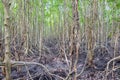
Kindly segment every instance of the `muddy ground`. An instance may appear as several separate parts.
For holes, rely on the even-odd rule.
[[[81,73],[82,69],[83,71],[80,77],[78,77],[78,80],[120,80],[120,69],[118,68],[110,73],[108,75],[106,79],[105,75],[106,71],[106,66],[108,61],[113,58],[113,54],[115,49],[114,48],[110,43],[110,41],[108,41],[104,43],[103,46],[96,46],[94,49],[94,54],[93,67],[87,67],[86,62],[87,52],[86,45],[83,41],[81,44],[79,51],[79,58],[77,66],[78,70],[78,73]],[[68,75],[68,71],[69,66],[67,66],[67,64],[64,58],[64,57],[57,53],[60,53],[59,46],[59,40],[55,39],[45,39],[43,43],[44,47],[41,52],[42,54],[40,58],[38,54],[39,52],[39,51],[36,46],[32,46],[31,50],[28,55],[24,57],[24,61],[33,62],[41,63],[42,64],[47,67],[49,71],[53,74],[58,75],[64,78]],[[12,69],[11,76],[13,80],[62,80],[57,77],[53,75],[48,74],[42,67],[35,65],[29,65],[27,66],[22,66],[20,71],[17,71],[17,67],[12,67]],[[117,47],[116,55],[117,57],[120,53],[120,43]],[[1,68],[0,70],[0,80],[3,80],[5,76],[2,73]],[[11,49],[11,53],[13,54],[12,58],[14,61],[14,53],[15,51],[12,46]],[[120,66],[120,61],[118,60],[116,61],[115,62],[115,66],[118,67]],[[111,62],[110,69],[111,71],[112,69],[112,64]],[[66,51],[67,53],[67,49],[66,47]],[[71,76],[74,75],[73,73]]]

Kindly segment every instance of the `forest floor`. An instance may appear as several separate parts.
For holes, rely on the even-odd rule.
[[[106,70],[107,62],[113,58],[114,49],[109,42],[105,42],[105,45],[101,47],[101,46],[94,48],[94,58],[93,63],[94,67],[87,67],[86,62],[87,54],[87,50],[85,48],[85,43],[81,43],[80,49],[79,52],[79,58],[77,66],[78,72],[79,73],[81,73],[81,76],[77,78],[79,79],[77,80],[120,80],[120,71],[119,66],[120,68],[120,62],[119,60],[115,61],[114,67],[119,67],[115,70],[113,70],[112,67],[112,62],[110,65],[110,71],[106,79]],[[69,67],[66,62],[66,61],[63,56],[59,55],[58,52],[59,54],[58,40],[56,39],[48,39],[44,41],[43,45],[45,46],[41,53],[42,53],[40,58],[38,54],[39,52],[38,48],[34,46],[33,47],[29,53],[30,54],[26,56],[23,61],[31,62],[35,62],[43,64],[52,74],[58,75],[64,78],[68,75]],[[11,76],[13,80],[60,80],[59,78],[53,75],[48,74],[43,68],[37,65],[27,65],[25,66],[20,66],[20,71],[17,71],[17,67],[12,67],[12,69]],[[4,76],[2,73],[1,68],[0,70],[0,80],[3,80]],[[119,44],[118,51],[116,52],[116,56],[118,56],[120,52],[120,46]],[[74,75],[73,73],[71,76]],[[14,51],[13,52],[14,54]]]

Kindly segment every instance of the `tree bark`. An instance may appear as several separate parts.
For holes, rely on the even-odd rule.
[[[79,46],[80,36],[80,27],[79,23],[80,25],[79,20],[78,5],[78,0],[72,0],[72,10],[73,20],[73,24],[71,29],[70,40],[70,62],[71,60],[70,68],[71,66],[70,71],[74,71],[74,75],[72,77],[73,80],[77,80],[77,66],[79,51],[78,53],[79,48],[80,44]]]
[[[10,7],[11,3],[10,5],[9,0],[2,0],[2,1],[4,8],[4,17],[5,21],[4,19],[5,34],[5,52],[4,61],[3,61],[5,64],[5,70],[6,76],[6,80],[11,80],[10,73],[11,73],[11,69],[10,56],[10,35],[9,30],[10,32],[9,28],[10,30],[10,15],[9,17],[10,13]]]

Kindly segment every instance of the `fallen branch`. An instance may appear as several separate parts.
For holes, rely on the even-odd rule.
[[[36,65],[40,66],[49,74],[53,76],[55,76],[63,80],[64,80],[64,78],[54,74],[50,73],[50,72],[43,64],[35,62],[29,62],[17,61],[11,61],[12,66],[25,65]]]
[[[50,72],[43,64],[35,62],[31,62],[19,61],[15,61],[11,60],[10,62],[13,67],[15,66],[19,66],[22,65],[20,66],[31,65],[37,65],[42,67],[47,73],[51,75],[59,78],[63,80],[64,80],[64,78],[60,76],[50,73]],[[5,66],[5,63],[0,62],[0,66]]]

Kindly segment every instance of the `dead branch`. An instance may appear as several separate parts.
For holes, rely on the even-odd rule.
[[[51,75],[59,78],[63,80],[64,80],[64,78],[60,76],[50,73],[50,72],[43,64],[35,62],[31,62],[19,61],[11,61],[12,66],[16,66],[23,65],[21,66],[30,65],[37,65],[42,67],[47,73]]]

